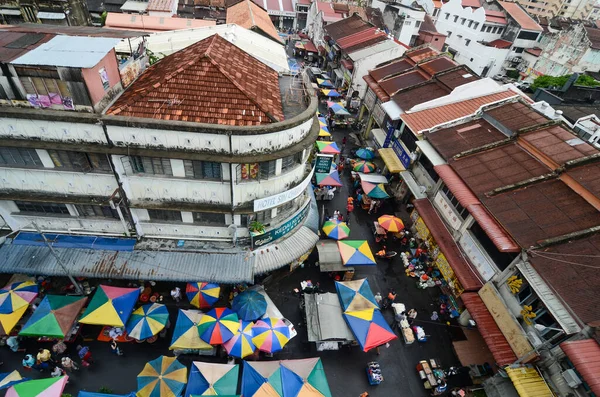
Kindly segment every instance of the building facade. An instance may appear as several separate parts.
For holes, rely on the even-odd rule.
[[[52,25],[73,26],[86,26],[91,25],[91,18],[85,1],[70,0],[66,1],[42,0],[27,1],[23,0],[4,0],[0,6],[0,24],[7,24],[32,23],[39,23]]]

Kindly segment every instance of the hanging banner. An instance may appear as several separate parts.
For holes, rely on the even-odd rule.
[[[329,174],[331,172],[331,168],[333,160],[333,155],[323,154],[318,154],[316,155],[315,164],[315,172],[318,173],[325,173]]]

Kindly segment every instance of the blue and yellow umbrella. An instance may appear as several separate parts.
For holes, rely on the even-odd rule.
[[[330,220],[325,222],[322,228],[323,231],[327,237],[337,240],[343,239],[349,237],[350,230],[346,223],[335,220]]]
[[[253,336],[252,341],[259,350],[269,353],[280,351],[290,339],[290,331],[289,329],[282,319],[272,318],[266,318],[257,321],[253,328]]]
[[[1,289],[0,290],[0,314],[9,314],[21,308],[29,305],[38,295],[38,285],[30,281],[26,281],[24,282],[19,282],[8,285]]]
[[[230,309],[221,307],[213,309],[204,315],[198,324],[198,332],[201,339],[212,345],[221,344],[231,339],[237,330],[239,319],[237,314]]]
[[[126,327],[128,335],[134,339],[141,340],[149,338],[159,333],[166,325],[169,318],[169,314],[166,306],[162,304],[153,303],[144,305],[138,308],[133,312],[128,321]]]
[[[188,283],[186,287],[186,295],[191,304],[201,309],[207,309],[211,307],[218,301],[220,292],[220,288],[218,284],[209,283],[205,282],[195,282],[191,283]]]
[[[372,160],[375,156],[375,155],[374,151],[366,148],[361,148],[356,151],[356,156],[364,160]]]
[[[204,315],[203,313],[197,310],[181,310],[180,308],[175,327],[173,331],[172,341],[169,350],[182,349],[212,350],[212,346],[200,339],[197,326]]]
[[[144,368],[137,377],[138,386],[137,397],[179,397],[184,390],[187,380],[187,368],[174,357],[161,356],[147,363]]]
[[[248,356],[254,353],[256,347],[252,341],[253,335],[252,329],[254,324],[252,322],[240,320],[240,325],[236,334],[230,340],[223,344],[229,355],[236,357],[243,358]]]
[[[339,97],[342,95],[334,89],[321,89],[321,91],[325,96],[330,97]]]

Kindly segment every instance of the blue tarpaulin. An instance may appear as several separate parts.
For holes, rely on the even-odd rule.
[[[95,236],[78,236],[54,234],[49,234],[43,233],[47,241],[55,248],[77,248],[118,251],[133,251],[136,240],[134,239],[101,237]],[[41,234],[25,232],[21,232],[13,239],[13,244],[17,245],[38,246],[45,246],[46,244]]]

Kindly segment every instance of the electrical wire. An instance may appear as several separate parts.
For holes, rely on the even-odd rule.
[[[576,254],[572,254],[555,252],[545,251],[530,250],[527,252],[535,254],[539,252],[541,252],[544,254],[548,255],[567,256],[583,257],[590,258],[600,258],[600,255],[596,255]]]
[[[589,265],[575,262],[558,259],[556,257],[546,256],[538,252],[530,252],[530,254],[539,256],[545,259],[563,263],[568,264],[585,267],[596,269],[600,269],[600,266]]]

